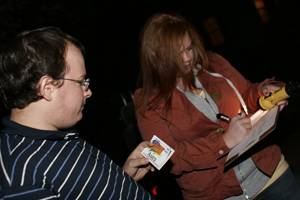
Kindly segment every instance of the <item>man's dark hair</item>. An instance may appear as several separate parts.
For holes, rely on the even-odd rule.
[[[53,27],[45,27],[29,31],[25,31],[17,35],[16,37],[2,45],[0,51],[0,97],[4,104],[8,109],[15,108],[23,108],[32,102],[41,99],[37,91],[37,84],[42,76],[47,75],[51,77],[55,80],[58,80],[63,77],[66,71],[66,66],[65,57],[67,44],[70,42],[77,47],[84,53],[84,48],[77,39],[63,32],[59,28]]]

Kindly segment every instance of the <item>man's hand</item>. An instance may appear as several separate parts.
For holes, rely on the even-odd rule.
[[[148,146],[151,146],[150,142],[144,141],[139,144],[129,156],[125,162],[123,166],[123,170],[129,175],[136,181],[140,180],[141,179],[146,175],[149,170],[154,171],[154,169],[152,165],[150,164],[148,159],[143,157],[141,153],[144,148]]]

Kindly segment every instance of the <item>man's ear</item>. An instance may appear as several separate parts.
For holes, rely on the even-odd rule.
[[[53,97],[53,93],[55,90],[57,86],[54,83],[55,80],[49,76],[45,75],[46,76],[41,77],[38,85],[38,91],[39,95],[43,97],[45,100],[50,101],[51,101]]]

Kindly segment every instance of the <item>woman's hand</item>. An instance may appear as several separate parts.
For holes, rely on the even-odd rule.
[[[281,89],[284,85],[284,83],[279,81],[275,81],[274,78],[272,79],[267,79],[264,84],[262,84],[260,89],[263,96],[267,97],[273,93]],[[284,107],[288,105],[288,101],[286,99],[279,101],[277,104],[279,107],[280,112]]]
[[[223,138],[228,148],[232,148],[233,147],[239,143],[247,136],[249,132],[252,127],[250,119],[247,117],[246,117],[245,113],[241,113],[243,114],[239,114],[231,119],[229,126],[225,133],[223,134]]]

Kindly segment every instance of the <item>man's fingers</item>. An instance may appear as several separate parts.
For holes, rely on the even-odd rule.
[[[149,163],[149,160],[148,159],[143,157],[144,158],[132,159],[129,163],[130,167],[135,167],[133,168],[145,165]]]

